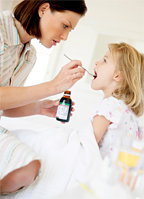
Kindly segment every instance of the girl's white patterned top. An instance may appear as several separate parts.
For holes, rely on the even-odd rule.
[[[113,152],[113,148],[117,142],[126,138],[126,136],[128,136],[139,139],[141,136],[141,132],[138,126],[137,118],[134,113],[130,110],[129,109],[125,103],[121,100],[119,100],[111,96],[112,97],[104,98],[102,101],[95,109],[92,120],[95,115],[105,116],[104,117],[111,122],[105,134],[99,143],[101,153],[103,157],[107,155],[109,155]]]

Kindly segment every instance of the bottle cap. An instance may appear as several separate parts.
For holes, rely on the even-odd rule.
[[[71,91],[65,91],[64,94],[66,94],[71,95]]]

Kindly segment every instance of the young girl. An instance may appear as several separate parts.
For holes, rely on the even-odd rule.
[[[92,120],[92,123],[96,140],[99,145],[101,154],[103,156],[110,155],[113,150],[113,145],[122,135],[124,140],[126,136],[131,135],[134,137],[141,137],[139,129],[137,123],[137,117],[142,115],[143,111],[143,100],[144,82],[143,78],[144,70],[144,56],[131,46],[125,43],[121,43],[119,44],[108,44],[109,49],[105,56],[99,61],[96,64],[94,71],[97,76],[92,82],[91,87],[95,90],[102,90],[104,94],[104,98],[100,105],[95,109],[95,114]]]

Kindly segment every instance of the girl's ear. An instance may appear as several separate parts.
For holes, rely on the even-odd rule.
[[[115,82],[119,82],[123,81],[123,78],[122,71],[116,71],[113,76],[113,80],[117,81]]]
[[[48,3],[44,3],[41,5],[40,6],[38,10],[38,13],[40,18],[44,15],[45,11],[48,11],[46,10],[50,9],[50,4]]]

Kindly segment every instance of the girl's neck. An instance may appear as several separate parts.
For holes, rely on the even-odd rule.
[[[111,94],[118,88],[118,84],[114,82],[113,83],[113,84],[105,89],[103,90],[104,96],[104,98],[107,98],[113,95]]]
[[[104,98],[107,98],[112,96],[112,94],[105,94],[104,92]]]
[[[28,42],[32,39],[36,37],[30,35],[26,32],[22,26],[19,21],[14,18],[14,22],[19,34],[20,39],[23,44],[27,43]]]

